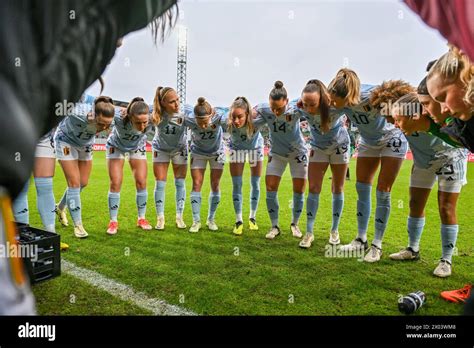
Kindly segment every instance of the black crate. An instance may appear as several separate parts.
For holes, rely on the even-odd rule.
[[[31,227],[25,224],[17,223],[19,234],[19,244],[26,245],[37,246],[37,257],[23,257],[25,268],[29,276],[31,285],[33,284],[54,278],[60,275],[61,271],[60,260],[60,238],[59,234],[46,231]]]

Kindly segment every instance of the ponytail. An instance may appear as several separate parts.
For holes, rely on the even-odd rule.
[[[174,91],[174,89],[170,87],[163,87],[159,86],[156,90],[155,97],[154,96],[153,106],[152,123],[156,125],[157,125],[161,122],[162,114],[161,104],[165,97],[170,91]]]
[[[337,97],[342,98],[346,101],[348,106],[353,106],[359,104],[360,100],[360,80],[356,73],[352,69],[342,68],[337,73],[335,78],[331,82],[328,87],[329,93],[334,95]]]

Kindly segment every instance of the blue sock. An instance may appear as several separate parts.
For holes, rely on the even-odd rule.
[[[53,190],[53,177],[41,177],[39,178],[34,178],[35,182],[36,189],[37,195],[37,208],[41,218],[44,227],[49,231],[54,230],[55,220],[55,200]]]
[[[109,190],[108,197],[108,203],[110,219],[112,221],[117,221],[118,213],[120,205],[120,192],[110,192]]]
[[[295,193],[294,191],[293,196],[293,200],[292,219],[292,223],[296,225],[297,225],[299,221],[299,219],[302,213],[304,204],[304,194],[302,193]]]
[[[58,209],[60,210],[64,210],[66,208],[67,204],[67,189],[66,189],[61,199],[58,204]]]
[[[441,227],[442,252],[442,259],[452,262],[452,257],[457,238],[459,226],[457,225],[448,225],[442,224]]]
[[[241,221],[242,221],[242,176],[232,176],[233,187],[232,196],[235,214],[236,214],[236,222]]]
[[[278,200],[277,191],[267,191],[266,196],[267,210],[269,214],[272,225],[273,226],[278,226],[279,220],[278,222],[279,212],[279,205]]]
[[[201,192],[198,192],[192,191],[190,195],[191,204],[193,219],[194,222],[199,222],[200,220],[201,197]]]
[[[382,247],[382,242],[385,231],[387,226],[390,213],[391,205],[390,192],[384,192],[377,190],[376,192],[377,204],[376,202],[375,223],[375,233],[374,237],[373,244],[380,248]]]
[[[259,201],[260,197],[260,176],[251,176],[251,181],[250,202],[250,218],[254,218],[255,219]]]
[[[175,179],[176,196],[176,214],[181,217],[183,213],[185,205],[186,193],[185,179]]]
[[[313,234],[313,228],[317,213],[319,205],[319,200],[320,194],[318,193],[311,193],[311,191],[308,195],[307,200],[307,227],[306,232],[310,234]]]
[[[356,184],[356,189],[358,194],[357,207],[358,236],[364,243],[367,239],[367,232],[370,215],[371,209],[371,193],[372,185],[358,182]]]
[[[12,207],[15,221],[20,223],[29,224],[29,218],[28,199],[29,179],[19,194],[13,202]]]
[[[331,231],[337,231],[340,221],[342,214],[344,203],[344,193],[333,193],[332,196],[332,210],[333,214],[332,221],[332,226]]]
[[[148,193],[146,189],[142,190],[137,190],[136,193],[136,202],[138,213],[138,218],[145,218],[146,214],[146,210]]]
[[[210,193],[209,200],[209,209],[208,220],[213,221],[215,218],[215,214],[218,206],[220,202],[221,196],[220,191],[215,192],[211,191]]]
[[[416,218],[408,216],[407,228],[409,236],[409,247],[414,251],[418,252],[419,251],[419,247],[420,241],[424,227],[425,223],[425,219],[424,217],[420,218]]]
[[[81,225],[82,223],[81,209],[81,205],[80,188],[74,188],[68,187],[67,192],[67,196],[66,198],[68,206],[72,219],[74,223],[74,226]]]
[[[165,193],[165,191],[166,181],[164,181],[156,180],[154,192],[154,197],[157,216],[163,216],[164,214]]]

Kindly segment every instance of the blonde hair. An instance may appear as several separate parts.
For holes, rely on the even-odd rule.
[[[352,69],[342,68],[337,72],[336,77],[332,80],[328,86],[329,93],[341,98],[342,98],[347,102],[348,106],[353,106],[359,104],[360,100],[360,80],[356,73]]]
[[[156,91],[153,104],[152,123],[156,125],[157,125],[161,122],[162,114],[161,104],[162,102],[166,96],[170,91],[174,91],[174,89],[170,87],[163,87],[159,86]]]
[[[459,79],[466,88],[466,93],[463,100],[468,104],[474,106],[474,66],[467,56],[456,47],[454,46],[450,46],[450,50],[439,58],[437,62],[432,66],[428,73],[427,80],[428,80],[434,76],[440,76],[445,84],[453,84]]]
[[[252,110],[251,105],[245,97],[241,96],[236,98],[235,99],[230,107],[229,112],[229,117],[227,123],[228,128],[228,132],[231,133],[234,126],[232,120],[232,114],[235,108],[239,108],[245,110],[246,116],[245,126],[246,128],[247,138],[251,138],[255,131],[255,128],[252,119]]]

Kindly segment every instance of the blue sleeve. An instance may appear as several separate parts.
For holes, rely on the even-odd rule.
[[[81,97],[79,102],[85,104],[93,105],[96,98],[95,96],[89,95],[84,93]]]

